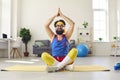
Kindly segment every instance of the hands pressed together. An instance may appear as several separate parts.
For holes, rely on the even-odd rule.
[[[63,15],[59,7],[57,14],[54,16],[58,17],[61,16],[62,18]]]

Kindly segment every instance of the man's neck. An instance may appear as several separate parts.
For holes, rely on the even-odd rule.
[[[63,36],[64,35],[57,35],[57,38],[58,40],[62,40]]]

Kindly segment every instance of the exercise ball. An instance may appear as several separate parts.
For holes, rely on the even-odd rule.
[[[80,57],[84,57],[87,56],[87,55],[89,51],[89,50],[86,44],[80,44],[76,46],[76,48],[78,51],[78,55],[76,56]]]

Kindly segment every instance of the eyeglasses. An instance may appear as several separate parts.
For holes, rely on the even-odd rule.
[[[63,28],[65,26],[63,25],[56,25],[55,27]]]

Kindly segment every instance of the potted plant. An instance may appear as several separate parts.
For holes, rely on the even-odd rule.
[[[115,35],[113,38],[116,42],[117,38]]]
[[[102,41],[104,39],[100,37],[99,40],[100,41]]]
[[[83,28],[87,28],[88,24],[88,22],[84,21],[84,23],[82,25],[85,27]]]
[[[25,45],[25,50],[24,55],[25,57],[29,56],[29,52],[27,51],[27,47],[28,43],[31,39],[31,37],[30,30],[25,28],[21,28],[20,31],[20,37],[21,37],[23,42]]]

